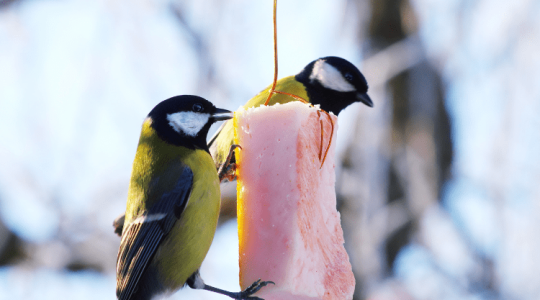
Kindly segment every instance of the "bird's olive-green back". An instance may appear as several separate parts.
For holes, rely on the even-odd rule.
[[[215,162],[218,167],[225,162],[231,146],[234,141],[234,132],[233,123],[231,120],[226,122],[211,148],[212,155]],[[309,101],[306,90],[303,84],[297,81],[294,76],[288,76],[277,81],[275,90],[285,92],[296,95],[308,101]],[[248,101],[243,107],[245,109],[256,107],[264,104],[268,96],[271,86],[271,85],[265,89]],[[298,101],[297,99],[283,94],[274,94],[267,105],[273,105],[277,103],[284,104],[293,101]]]
[[[306,90],[303,84],[297,81],[294,76],[289,76],[281,79],[277,81],[275,90],[290,93],[309,101]],[[266,100],[269,92],[272,86],[270,85],[262,91],[257,95],[250,99],[243,107],[245,109],[253,107],[257,107],[263,104]],[[286,95],[280,94],[274,94],[267,105],[273,105],[277,103],[284,104],[293,101],[297,101],[296,99]]]
[[[165,142],[159,137],[151,126],[151,120],[147,119],[144,123],[134,162],[128,196],[125,225],[126,227],[136,218],[151,207],[161,196],[174,188],[182,171],[178,166],[185,165],[191,168],[193,175],[193,183],[190,197],[183,213],[161,245],[153,260],[152,264],[160,270],[161,282],[167,287],[173,289],[181,287],[190,275],[194,273],[200,266],[206,255],[214,236],[219,215],[220,203],[220,193],[218,176],[211,157],[205,150],[199,149],[194,150],[172,145]]]

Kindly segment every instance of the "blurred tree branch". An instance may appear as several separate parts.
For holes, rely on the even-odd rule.
[[[199,91],[198,94],[203,91],[211,87],[215,88],[218,83],[215,77],[215,72],[214,68],[215,64],[214,60],[210,52],[209,45],[206,41],[203,34],[199,32],[189,23],[179,2],[174,2],[169,5],[172,12],[179,24],[185,31],[188,35],[190,41],[198,57],[197,61],[198,63],[199,77],[197,90]]]
[[[363,71],[370,85],[370,93],[376,101],[374,110],[361,110],[357,120],[355,137],[349,145],[344,158],[342,171],[339,175],[337,190],[346,243],[357,281],[355,299],[362,299],[391,272],[394,260],[401,249],[418,235],[418,223],[424,211],[438,201],[441,187],[447,176],[452,159],[452,144],[450,136],[450,121],[444,104],[441,78],[436,69],[430,65],[415,31],[416,20],[407,0],[371,1],[371,16],[368,32],[369,53],[373,53],[364,63]],[[359,36],[365,36],[364,29],[360,28]]]
[[[0,266],[3,266],[18,263],[26,258],[25,247],[25,243],[14,233],[9,230],[0,219]]]
[[[21,2],[21,0],[0,0],[0,9],[3,9],[9,7],[9,6],[18,2]]]

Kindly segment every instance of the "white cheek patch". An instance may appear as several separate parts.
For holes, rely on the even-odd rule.
[[[169,121],[169,125],[176,131],[193,137],[197,135],[202,128],[206,125],[209,119],[210,115],[205,113],[189,112],[177,112],[179,113],[167,114],[167,120]]]
[[[343,76],[340,71],[331,65],[327,63],[323,60],[318,60],[314,65],[312,72],[310,76],[310,80],[317,80],[326,88],[341,92],[351,92],[356,90],[354,86],[349,83]]]

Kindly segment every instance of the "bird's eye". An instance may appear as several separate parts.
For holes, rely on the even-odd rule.
[[[347,81],[352,81],[353,79],[353,75],[350,73],[346,73],[344,76]]]
[[[204,110],[203,106],[200,104],[197,103],[193,105],[192,110],[195,112],[200,112]]]

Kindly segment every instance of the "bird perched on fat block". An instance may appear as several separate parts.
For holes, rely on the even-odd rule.
[[[134,162],[130,181],[123,233],[117,260],[117,299],[122,300],[149,300],[156,295],[177,290],[186,284],[192,288],[203,289],[223,294],[236,299],[260,299],[251,295],[270,282],[257,281],[243,292],[234,293],[215,288],[204,283],[199,274],[199,269],[208,251],[214,236],[220,211],[220,192],[218,176],[207,146],[206,139],[210,127],[215,121],[231,119],[232,115],[230,111],[216,108],[212,103],[200,97],[184,95],[171,98],[159,103],[149,114],[143,124]]]
[[[346,107],[355,102],[361,102],[372,108],[374,104],[367,94],[368,86],[365,77],[351,62],[339,57],[328,56],[318,59],[308,64],[299,74],[283,78],[277,81],[275,90],[299,96],[314,105],[320,105],[321,109],[337,115]],[[234,138],[233,122],[227,120],[209,142],[209,148],[218,170],[226,163]],[[264,105],[271,87],[270,86],[244,104],[244,109]],[[267,105],[281,104],[298,100],[287,95],[279,94],[274,94]],[[234,154],[230,162],[234,164]]]
[[[373,108],[373,102],[367,94],[368,84],[362,73],[350,62],[342,58],[330,56],[317,59],[308,64],[299,74],[283,78],[277,81],[276,90],[299,96],[326,111],[337,115],[345,108],[354,102],[361,102],[368,106]],[[234,170],[235,156],[231,152],[231,146],[233,145],[234,135],[233,123],[227,120],[211,139],[208,143],[209,149],[214,161],[216,169],[220,170],[229,156],[231,157],[230,166]],[[267,98],[270,86],[244,104],[244,109],[263,105]],[[274,94],[268,104],[285,103],[298,100],[289,96],[281,94]],[[118,235],[122,234],[124,216],[120,215],[114,222],[113,227]],[[229,176],[220,179],[228,178]]]

